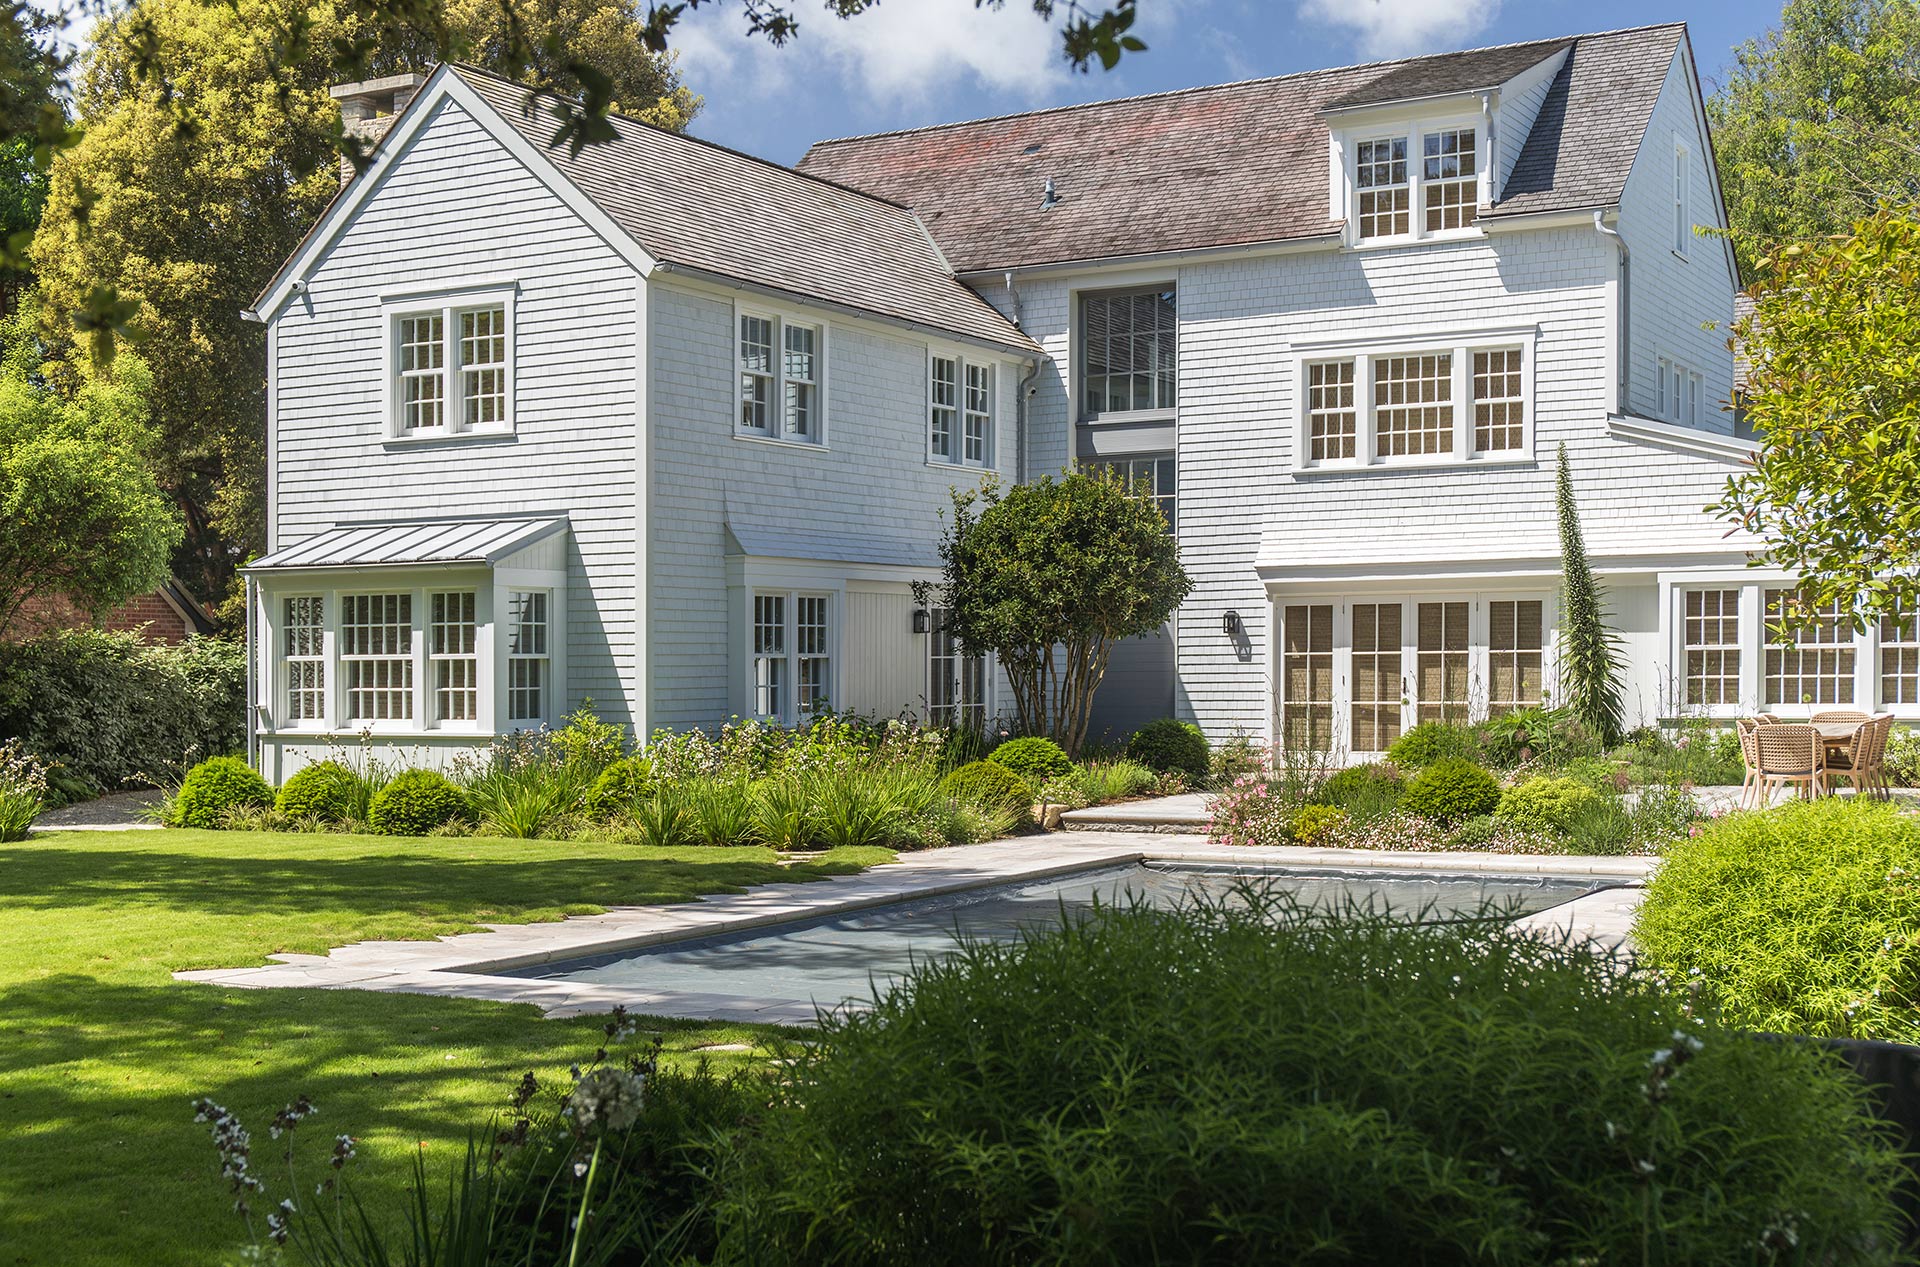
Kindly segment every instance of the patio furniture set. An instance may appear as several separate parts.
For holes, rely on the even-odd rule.
[[[1833,794],[1836,781],[1846,781],[1856,793],[1870,794],[1884,800],[1891,796],[1883,762],[1894,719],[1890,713],[1876,716],[1850,710],[1817,713],[1807,722],[1787,722],[1769,713],[1737,720],[1736,725],[1746,772],[1742,787],[1741,808],[1765,807],[1775,789],[1794,789],[1803,798]]]

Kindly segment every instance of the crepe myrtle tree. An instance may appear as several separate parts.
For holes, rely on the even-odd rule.
[[[1797,622],[1806,609],[1833,603],[1859,629],[1882,616],[1907,617],[1920,608],[1920,221],[1913,210],[1887,210],[1855,223],[1850,233],[1786,247],[1759,260],[1753,315],[1735,327],[1750,363],[1744,408],[1760,445],[1748,468],[1730,478],[1715,512],[1765,541],[1755,561],[1804,578],[1796,597],[1776,617],[1776,632]]]
[[[1021,733],[1048,736],[1076,756],[1084,743],[1091,705],[1117,640],[1156,632],[1192,589],[1165,519],[1153,500],[1131,493],[1114,474],[1077,471],[1007,488],[991,478],[977,491],[954,490],[952,520],[941,545],[943,572],[940,582],[916,584],[917,601],[944,608],[946,628],[966,655],[995,655],[1011,686],[1016,723]]]

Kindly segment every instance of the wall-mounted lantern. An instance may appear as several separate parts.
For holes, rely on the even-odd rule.
[[[1222,620],[1222,630],[1230,638],[1239,639],[1244,633],[1244,627],[1239,613],[1234,610],[1229,610],[1224,613]]]
[[[912,631],[916,634],[925,634],[930,632],[931,622],[931,614],[929,610],[924,608],[916,608],[912,614]]]

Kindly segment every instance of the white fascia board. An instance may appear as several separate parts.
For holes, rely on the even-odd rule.
[[[1268,560],[1256,562],[1255,571],[1270,590],[1307,587],[1319,589],[1374,585],[1424,589],[1459,582],[1519,582],[1561,577],[1564,567],[1557,551],[1538,555],[1444,560],[1366,560],[1329,564],[1302,564]],[[1616,577],[1633,574],[1653,575],[1678,570],[1731,569],[1744,573],[1747,550],[1735,540],[1717,549],[1591,555],[1589,560],[1599,574]]]
[[[1608,431],[1611,436],[1631,443],[1652,444],[1730,463],[1749,463],[1758,451],[1757,442],[1729,434],[1709,432],[1637,416],[1613,414],[1608,417]]]
[[[307,275],[353,222],[361,209],[397,167],[422,132],[448,100],[458,104],[533,175],[597,233],[609,247],[645,276],[657,266],[652,256],[550,162],[445,63],[429,79],[377,147],[372,163],[348,184],[264,290],[251,311],[267,322],[276,319]]]

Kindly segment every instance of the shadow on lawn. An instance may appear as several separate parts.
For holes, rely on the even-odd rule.
[[[34,845],[0,850],[0,904],[34,909],[160,903],[174,909],[219,914],[296,913],[318,909],[484,917],[529,910],[580,910],[586,907],[684,902],[703,894],[738,892],[752,885],[813,880],[859,872],[858,866],[828,862],[783,866],[761,859],[735,859],[729,850],[714,849],[712,862],[560,856],[511,861],[402,853],[337,857],[225,857],[151,849],[63,848]]]

